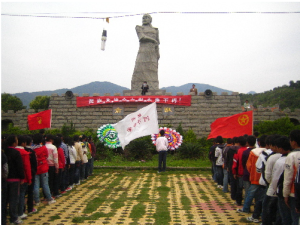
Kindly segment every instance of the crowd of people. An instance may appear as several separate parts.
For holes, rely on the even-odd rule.
[[[96,148],[91,137],[74,135],[74,137],[64,137],[60,134],[55,135],[49,134],[44,136],[41,132],[33,135],[17,135],[2,136],[2,194],[2,224],[6,224],[7,216],[9,216],[10,224],[19,224],[23,223],[22,219],[26,218],[30,214],[38,211],[34,206],[38,206],[41,201],[41,195],[48,204],[54,204],[62,195],[71,190],[82,181],[86,180],[89,176],[93,174],[93,166],[96,153]]]
[[[237,206],[242,206],[242,208],[237,208],[237,213],[253,214],[246,217],[248,221],[259,223],[263,225],[296,225],[300,224],[300,158],[300,130],[292,130],[289,137],[278,135],[262,135],[257,138],[258,134],[252,135],[246,135],[227,139],[226,143],[223,143],[223,138],[219,136],[215,138],[214,143],[209,152],[209,157],[212,163],[212,179],[217,183],[217,187],[222,189],[224,193],[230,192],[231,198]],[[251,205],[254,205],[254,210],[250,211]]]

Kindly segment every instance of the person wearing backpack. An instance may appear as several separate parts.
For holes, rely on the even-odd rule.
[[[288,155],[285,162],[284,178],[283,187],[283,195],[286,205],[290,206],[293,223],[292,225],[297,225],[299,221],[300,214],[296,212],[295,192],[294,185],[293,186],[295,179],[296,175],[300,162],[300,130],[292,130],[289,136],[291,146],[293,150]]]
[[[222,155],[224,146],[223,144],[223,140],[222,136],[217,136],[216,141],[217,147],[216,145],[215,151],[216,165],[215,163],[216,173],[217,187],[223,189],[223,169],[222,167],[224,163],[223,154]]]
[[[264,213],[262,217],[264,224],[272,224],[273,220],[274,214],[280,215],[279,219],[282,224],[291,224],[292,220],[290,210],[285,203],[282,194],[284,175],[284,171],[286,156],[290,153],[291,149],[290,143],[288,137],[282,136],[276,141],[276,145],[278,149],[277,151],[283,155],[275,162],[272,173],[272,178],[265,198],[269,200],[264,205]],[[277,220],[278,222],[278,217]]]

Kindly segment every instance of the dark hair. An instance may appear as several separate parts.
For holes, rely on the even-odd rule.
[[[233,137],[233,144],[239,143],[238,142],[238,137]]]
[[[215,140],[216,142],[217,143],[222,144],[223,143],[223,139],[222,136],[217,136]]]
[[[26,137],[26,143],[27,145],[31,145],[32,141],[32,137],[28,135]]]
[[[47,134],[46,137],[46,141],[52,140],[53,142],[55,137],[55,136],[51,134]]]
[[[246,138],[244,136],[240,136],[240,138],[239,136],[237,142],[242,146],[246,146]]]
[[[259,146],[262,147],[266,147],[266,141],[267,135],[262,135],[262,136],[258,138]]]
[[[11,135],[9,136],[8,136],[6,140],[6,145],[8,146],[12,146],[15,142],[16,144],[16,139],[17,139],[16,135]]]
[[[249,146],[254,146],[256,142],[256,140],[255,136],[251,135],[247,137],[247,142]]]
[[[87,136],[85,135],[81,135],[83,136],[79,139],[82,141],[85,139],[87,139]]]
[[[276,146],[276,143],[277,139],[278,139],[282,136],[278,135],[271,135],[270,140],[269,138],[270,144],[270,145],[275,146]]]
[[[74,141],[77,142],[79,141],[79,136],[78,135],[74,135],[73,138]]]
[[[276,140],[276,145],[278,148],[282,148],[285,151],[290,151],[291,149],[290,141],[289,141],[288,137],[284,136],[282,136]]]
[[[54,137],[53,144],[54,145],[58,148],[61,146],[62,141],[60,137]]]
[[[259,136],[259,132],[257,131],[256,131],[253,133],[255,137],[258,137]]]
[[[159,132],[162,137],[165,133],[165,131],[164,130],[160,130]]]
[[[227,139],[227,144],[232,144],[233,142],[234,141],[230,138]]]
[[[45,130],[44,129],[40,129],[39,132],[40,134],[44,134],[45,132]]]
[[[300,130],[295,130],[291,131],[289,136],[290,140],[291,141],[295,141],[299,147],[300,145]]]
[[[69,146],[73,146],[74,144],[74,140],[70,137],[65,137],[65,143]]]
[[[33,137],[33,143],[38,145],[39,144],[43,141],[43,135],[40,133],[36,133],[38,134],[34,134]]]
[[[20,145],[27,142],[26,137],[25,135],[19,135],[18,138],[18,145]]]

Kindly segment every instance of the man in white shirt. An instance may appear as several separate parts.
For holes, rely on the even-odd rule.
[[[168,146],[168,139],[164,136],[165,132],[164,130],[160,130],[160,137],[157,138],[156,143],[156,150],[158,151],[159,155],[159,159],[158,172],[165,172],[166,170],[166,161]],[[163,167],[162,165],[163,163]]]

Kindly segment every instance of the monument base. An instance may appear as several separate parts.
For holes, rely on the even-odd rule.
[[[168,95],[168,93],[166,93],[166,90],[150,90],[146,93],[146,97],[148,95],[152,96],[157,95]],[[124,90],[123,92],[123,96],[139,96],[141,95],[141,91],[128,90]]]

